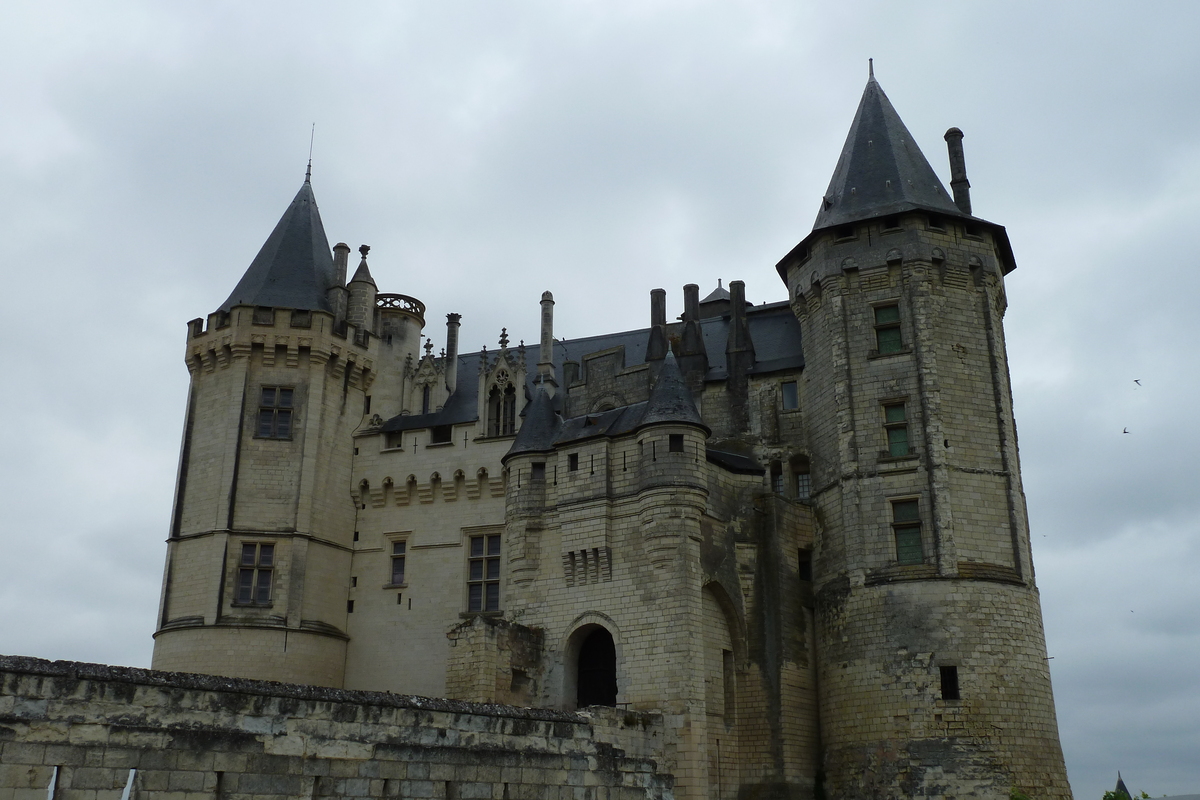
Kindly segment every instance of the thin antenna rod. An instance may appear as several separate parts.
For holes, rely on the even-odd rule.
[[[310,134],[310,149],[305,181],[306,183],[310,182],[311,176],[312,155],[313,149],[313,145],[315,138],[315,123],[314,121]]]
[[[873,70],[873,58],[869,58],[869,80],[874,80],[875,78]]]

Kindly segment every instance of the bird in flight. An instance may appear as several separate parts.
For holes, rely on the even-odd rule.
[[[1139,386],[1141,386],[1140,380],[1138,379],[1134,379],[1134,383],[1138,385]]]
[[[1128,434],[1130,433],[1127,428],[1124,428],[1123,430],[1123,434]]]

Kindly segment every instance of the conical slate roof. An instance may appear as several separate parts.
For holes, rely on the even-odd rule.
[[[917,145],[872,73],[866,86],[841,154],[814,225],[814,231],[915,209],[931,210],[959,217],[966,216],[957,207]]]
[[[727,301],[730,299],[730,295],[729,291],[721,286],[719,279],[717,288],[699,302],[702,304],[706,303],[723,301]]]
[[[644,414],[638,427],[659,423],[677,423],[690,424],[703,428],[706,432],[710,431],[698,412],[691,393],[684,380],[673,353],[668,350],[655,385],[652,391]]]
[[[308,310],[332,311],[325,293],[336,281],[333,259],[310,183],[307,177],[301,188],[221,309],[227,311],[237,305],[253,305]]]
[[[370,272],[365,255],[361,260],[350,282],[365,282],[377,286]]]
[[[549,452],[554,450],[554,442],[561,426],[561,420],[554,409],[552,399],[540,385],[535,391],[534,397],[525,413],[525,419],[510,449],[504,456],[503,461],[518,454]]]

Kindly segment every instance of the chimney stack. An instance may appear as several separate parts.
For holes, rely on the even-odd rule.
[[[537,381],[546,391],[549,397],[554,397],[556,384],[553,357],[553,318],[554,300],[551,291],[545,291],[542,295],[540,303],[541,307],[541,331],[539,361],[537,367]]]
[[[735,431],[745,431],[749,429],[748,394],[749,372],[756,362],[755,352],[748,325],[744,281],[731,281],[729,288],[730,294],[730,315],[726,352],[727,380],[727,397],[730,404],[730,418]]]
[[[651,290],[651,326],[646,354],[646,361],[656,361],[665,358],[669,345],[666,328],[666,293],[664,289],[659,288]]]
[[[708,364],[702,329],[699,322],[700,313],[699,286],[695,284],[684,285],[684,304],[683,323],[678,352],[680,369],[692,392],[702,391],[705,377],[708,369]]]
[[[963,132],[956,127],[952,127],[945,133],[944,138],[947,142],[951,169],[951,186],[955,205],[965,214],[971,215],[970,184],[966,174],[964,153],[962,144]]]
[[[448,313],[447,318],[447,328],[446,351],[444,366],[445,372],[445,381],[449,397],[455,393],[457,377],[458,357],[458,337],[461,315],[456,313]]]

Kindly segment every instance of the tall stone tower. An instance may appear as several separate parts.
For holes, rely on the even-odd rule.
[[[324,685],[342,686],[345,659],[347,599],[356,507],[349,491],[355,430],[362,422],[378,361],[396,361],[373,334],[378,320],[374,283],[366,266],[366,247],[354,280],[346,286],[347,246],[339,243],[331,254],[308,177],[231,295],[215,313],[189,323],[186,363],[192,376],[153,660],[154,668]],[[415,352],[415,334],[407,344]]]
[[[1058,734],[1020,475],[1002,322],[1005,306],[1004,276],[1016,266],[1004,228],[972,216],[959,130],[948,131],[955,197],[950,198],[872,74],[811,233],[778,264],[803,331],[805,364],[800,396],[812,466],[812,498],[819,526],[814,555],[820,710],[825,777],[830,798],[939,796],[1005,798],[1013,786],[1037,798],[1070,798]]]

